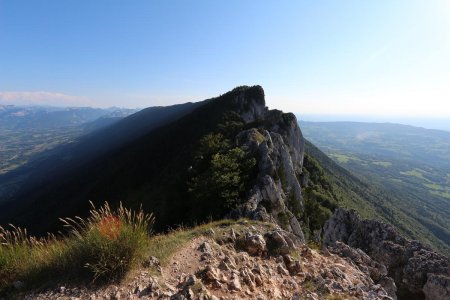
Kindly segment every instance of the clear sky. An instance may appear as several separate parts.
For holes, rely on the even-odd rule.
[[[450,118],[450,1],[446,0],[300,1],[246,1],[183,1],[46,0],[25,1],[19,0],[0,0],[0,104],[10,103],[14,104],[33,103],[56,105],[74,105],[143,107],[201,100],[221,94],[239,85],[260,84],[265,88],[268,106],[302,114],[348,114],[414,116]]]

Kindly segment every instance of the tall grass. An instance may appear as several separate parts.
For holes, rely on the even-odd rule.
[[[78,217],[61,219],[68,232],[63,236],[50,235],[44,238],[36,238],[29,235],[26,230],[12,225],[7,228],[0,227],[0,290],[9,288],[14,281],[22,281],[28,286],[33,286],[48,282],[57,282],[65,280],[94,281],[113,280],[120,279],[142,257],[149,242],[148,238],[154,221],[153,215],[144,213],[142,209],[135,211],[125,208],[120,204],[118,208],[114,210],[106,203],[98,209],[92,204],[89,216],[85,219]]]

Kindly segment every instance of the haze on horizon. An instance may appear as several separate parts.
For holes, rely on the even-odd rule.
[[[55,0],[32,2],[19,0],[9,1],[0,0],[0,104],[32,104],[60,106],[143,107],[197,101],[216,96],[242,84],[260,84],[265,88],[268,106],[307,115],[369,115],[386,119],[411,118],[450,120],[450,2],[443,0],[419,1],[412,0],[382,1],[237,1],[216,2],[204,1],[59,1]]]

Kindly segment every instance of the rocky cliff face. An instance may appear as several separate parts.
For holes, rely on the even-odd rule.
[[[245,203],[231,213],[232,218],[245,217],[257,220],[275,222],[286,230],[295,234],[304,242],[304,236],[297,217],[303,210],[303,204],[300,184],[298,179],[302,169],[304,153],[304,139],[295,116],[291,113],[286,113],[276,110],[267,110],[262,92],[255,94],[255,98],[243,98],[237,95],[236,100],[241,102],[241,116],[251,128],[239,133],[236,138],[236,143],[240,146],[246,148],[258,159],[258,173],[256,182],[249,192],[249,196]]]
[[[275,223],[287,231],[296,235],[304,243],[304,236],[298,218],[304,211],[304,204],[302,199],[300,178],[303,162],[305,142],[294,115],[276,110],[266,110],[263,92],[261,88],[253,92],[236,96],[236,103],[240,103],[239,113],[248,125],[246,130],[239,133],[236,138],[236,144],[249,150],[258,160],[258,173],[256,182],[250,190],[246,202],[229,214],[236,218],[242,217]],[[402,237],[389,225],[372,220],[361,220],[355,212],[337,209],[330,220],[325,224],[323,240],[325,246],[332,253],[344,257],[386,291],[389,296],[395,298],[411,297],[421,299],[450,299],[450,261],[416,241],[409,241]]]
[[[384,223],[372,220],[362,220],[355,212],[338,208],[324,226],[324,246],[328,247],[333,252],[338,253],[356,262],[367,261],[363,264],[368,265],[372,278],[376,281],[388,283],[392,277],[397,287],[399,297],[418,299],[450,299],[450,260],[418,242],[408,240],[399,235],[392,227]],[[373,276],[372,268],[378,269]],[[361,259],[360,255],[369,257]]]

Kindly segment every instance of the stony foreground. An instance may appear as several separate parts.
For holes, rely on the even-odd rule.
[[[395,284],[387,279],[384,287],[374,283],[370,273],[377,269],[353,262],[350,258],[343,258],[326,250],[321,251],[312,249],[303,244],[299,238],[271,224],[249,223],[244,221],[234,225],[212,228],[204,235],[194,238],[177,251],[165,265],[161,265],[156,257],[150,257],[136,270],[120,283],[96,289],[64,286],[38,293],[29,293],[20,297],[27,299],[337,299],[395,299]],[[377,274],[380,278],[385,275]]]

